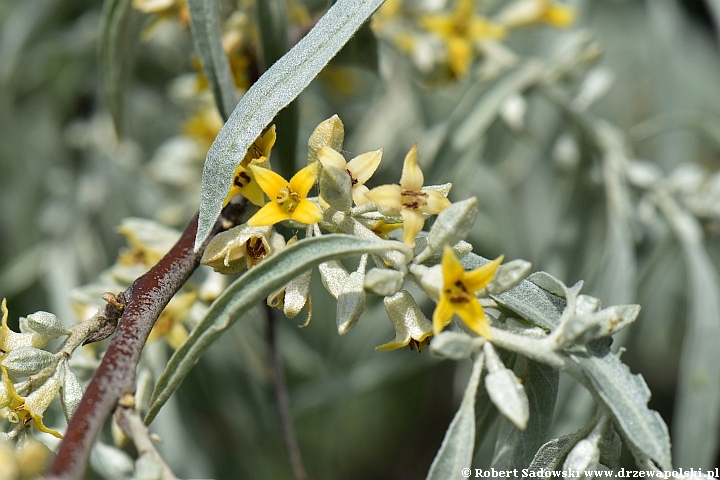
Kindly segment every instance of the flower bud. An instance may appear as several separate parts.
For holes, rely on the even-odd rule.
[[[23,346],[14,349],[7,354],[2,363],[7,369],[24,376],[31,375],[38,372],[54,363],[57,357],[49,352],[28,346]]]
[[[372,268],[367,272],[364,283],[364,288],[380,296],[391,296],[398,292],[402,287],[404,279],[403,273],[395,270],[378,268]]]
[[[333,115],[332,117],[322,122],[315,128],[308,141],[308,164],[318,161],[318,157],[317,150],[323,146],[328,146],[339,152],[342,148],[344,137],[344,126],[338,115]]]
[[[53,339],[57,338],[62,335],[66,335],[70,332],[54,314],[42,311],[40,311],[28,316],[26,320],[26,325],[36,332],[47,336]]]

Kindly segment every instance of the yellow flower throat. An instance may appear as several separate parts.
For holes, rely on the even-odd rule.
[[[403,207],[414,210],[427,205],[427,201],[425,197],[429,196],[426,192],[419,191],[401,190],[401,202]]]
[[[452,285],[445,289],[444,292],[447,295],[450,302],[455,304],[460,303],[466,303],[470,301],[472,297],[467,288],[461,280],[458,280]]]
[[[299,195],[288,186],[281,189],[276,197],[276,201],[285,211],[289,213],[293,213],[297,207],[301,200]]]

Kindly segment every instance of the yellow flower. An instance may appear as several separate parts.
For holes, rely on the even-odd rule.
[[[166,341],[173,349],[177,349],[188,336],[188,332],[182,322],[197,298],[197,292],[193,291],[175,295],[169,303],[163,310],[155,324],[148,338],[147,342],[149,343],[162,337],[164,337]]]
[[[160,261],[176,242],[180,236],[180,232],[151,220],[131,217],[123,220],[117,231],[125,237],[130,248],[120,254],[117,261],[118,265],[142,265],[148,269]]]
[[[498,17],[499,22],[507,26],[512,27],[542,22],[560,28],[565,28],[574,22],[576,14],[575,8],[559,3],[554,3],[549,0],[519,0],[519,1],[507,7]]]
[[[35,428],[43,432],[48,433],[58,438],[63,438],[60,433],[45,426],[42,421],[44,412],[57,394],[60,387],[60,383],[56,377],[57,374],[50,378],[40,387],[25,398],[19,396],[9,376],[5,367],[1,366],[3,385],[7,390],[11,397],[9,405],[10,412],[7,417],[11,423],[16,423],[21,422],[24,426],[32,420]]]
[[[449,323],[454,313],[458,315],[470,329],[486,339],[492,339],[490,327],[484,312],[476,297],[475,293],[484,288],[491,282],[504,256],[501,256],[489,263],[469,272],[465,272],[462,265],[455,255],[451,247],[446,245],[444,251],[442,261],[443,287],[438,304],[433,315],[433,328],[436,335]]]
[[[382,156],[382,149],[362,154],[347,163],[342,155],[329,146],[322,146],[317,152],[319,160],[324,167],[332,166],[345,171],[350,176],[352,197],[356,205],[361,205],[368,202],[364,195],[370,190],[364,185],[374,173],[378,167]]]
[[[257,182],[253,172],[250,168],[251,165],[259,167],[267,167],[272,148],[276,140],[276,136],[275,125],[272,125],[265,133],[256,139],[237,168],[233,175],[233,182],[230,190],[224,202],[225,206],[236,194],[241,194],[256,206],[263,206],[265,203],[265,197],[263,192]]]
[[[399,16],[402,4],[402,0],[386,0],[380,8],[373,15],[371,19],[371,27],[374,32],[377,33],[381,32],[392,20]]]
[[[293,220],[301,223],[310,224],[316,223],[324,218],[319,206],[306,198],[316,179],[318,170],[317,162],[315,162],[298,171],[289,182],[273,171],[252,165],[249,167],[260,187],[271,200],[246,222],[251,226],[261,226],[272,225],[284,220]]]
[[[160,24],[168,20],[177,20],[183,28],[187,27],[189,20],[189,10],[185,0],[133,0],[133,7],[138,10],[144,13],[153,15],[153,17],[143,29],[141,36],[143,40],[147,41],[155,34]]]
[[[414,246],[416,236],[422,229],[425,221],[423,213],[438,214],[450,205],[450,201],[437,191],[423,188],[424,176],[417,162],[417,147],[415,144],[405,157],[400,185],[385,185],[377,187],[366,193],[365,198],[381,206],[387,207],[401,215],[403,220],[403,240],[410,248]]]
[[[467,75],[472,58],[475,43],[491,39],[501,39],[505,37],[506,31],[504,27],[475,14],[475,0],[458,0],[454,11],[447,14],[430,14],[423,17],[420,22],[422,27],[441,38],[445,43],[449,58],[449,65],[452,72],[457,78]]]
[[[272,226],[254,227],[243,224],[220,233],[213,238],[206,249],[200,263],[211,266],[217,272],[225,274],[235,274],[251,268],[277,249],[279,242],[275,239],[283,237],[273,231]],[[284,246],[284,239],[281,244]]]
[[[194,140],[206,151],[211,145],[217,136],[224,123],[222,118],[214,105],[204,105],[195,111],[195,112],[184,124],[182,130],[184,135]]]

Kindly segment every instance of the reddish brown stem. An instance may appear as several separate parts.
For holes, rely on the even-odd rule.
[[[173,248],[153,267],[145,274],[139,278],[119,297],[125,304],[121,320],[98,369],[88,386],[60,445],[55,458],[46,474],[45,479],[77,479],[82,477],[93,443],[106,420],[123,397],[134,393],[136,368],[142,349],[155,322],[164,308],[173,296],[183,285],[199,264],[205,245],[197,252],[193,251],[197,228],[197,214],[190,222]],[[221,219],[216,226],[214,233],[230,226],[236,222]],[[244,204],[235,206],[238,211],[243,211]]]

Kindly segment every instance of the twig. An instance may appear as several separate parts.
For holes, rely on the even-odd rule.
[[[157,450],[150,436],[149,428],[145,425],[135,409],[121,406],[116,411],[116,417],[118,424],[128,436],[132,438],[135,445],[141,458],[145,458],[160,468],[160,480],[177,480],[177,478]]]
[[[307,480],[308,476],[305,469],[293,425],[282,359],[276,342],[276,317],[275,310],[271,307],[265,304],[268,352],[270,361],[272,384],[277,406],[283,439],[291,465],[296,480]]]
[[[59,447],[55,458],[46,474],[45,479],[76,479],[82,476],[94,441],[106,420],[123,397],[134,392],[136,367],[143,347],[155,322],[166,305],[198,266],[208,240],[197,253],[193,249],[197,228],[197,213],[171,250],[152,268],[118,296],[124,306],[121,320],[98,369],[88,386]],[[212,234],[233,226],[245,211],[246,201],[227,205]]]

